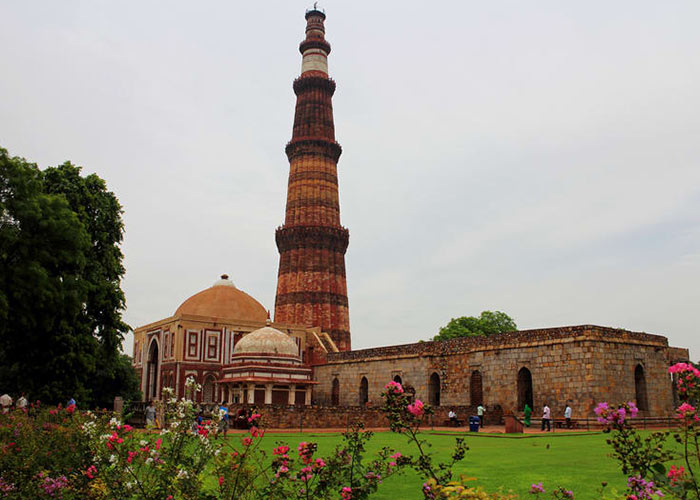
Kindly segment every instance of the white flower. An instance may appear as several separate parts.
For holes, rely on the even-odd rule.
[[[147,445],[148,443],[147,441],[143,440],[141,440],[139,444],[143,447]]]
[[[121,422],[115,417],[114,417],[109,421],[109,425],[113,428],[117,428],[115,427],[121,426]]]
[[[154,459],[152,457],[148,457],[145,461],[146,464],[148,464],[152,463]]]
[[[179,479],[185,478],[189,478],[188,473],[187,471],[183,469],[179,469],[176,477]]]
[[[114,454],[111,454],[109,458],[109,462],[112,463],[112,464],[117,462],[118,461],[118,457]]]

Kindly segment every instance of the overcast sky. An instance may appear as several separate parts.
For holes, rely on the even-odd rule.
[[[339,163],[341,221],[351,232],[346,260],[353,347],[359,348],[429,339],[451,318],[487,310],[507,311],[522,329],[581,324],[594,324],[664,334],[672,345],[690,347],[693,360],[699,357],[698,315],[700,272],[700,5],[699,1],[469,1],[432,3],[405,1],[325,1],[327,38],[333,47],[328,66],[338,86],[334,99],[336,135],[344,150]],[[70,160],[105,179],[124,207],[126,321],[134,327],[172,315],[181,302],[228,272],[237,286],[273,310],[278,259],[273,230],[284,221],[288,167],[284,146],[291,136],[295,99],[291,82],[299,75],[305,11],[311,1],[4,1],[0,3],[0,146],[44,167]]]

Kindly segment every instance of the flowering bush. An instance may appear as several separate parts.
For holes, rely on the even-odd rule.
[[[468,448],[464,443],[463,438],[456,438],[455,448],[450,463],[435,466],[430,455],[427,450],[430,445],[426,440],[420,438],[420,427],[428,416],[433,414],[432,408],[418,399],[412,400],[411,396],[403,391],[401,384],[394,382],[390,382],[385,387],[385,391],[382,395],[385,402],[382,408],[388,418],[391,430],[406,435],[411,443],[415,445],[418,452],[417,457],[401,456],[402,461],[411,467],[427,480],[423,487],[423,494],[426,499],[440,498],[434,488],[444,489],[452,479],[452,466],[463,459]]]
[[[0,498],[61,498],[65,499],[80,498],[79,492],[87,485],[87,479],[81,473],[90,463],[91,459],[87,445],[80,433],[81,417],[66,409],[60,408],[52,409],[44,408],[37,402],[30,405],[27,410],[19,410],[5,414],[0,414]]]
[[[696,408],[688,402],[700,398],[700,370],[688,363],[677,363],[669,368],[669,373],[673,375],[678,392],[683,401],[676,409],[678,431],[673,433],[674,440],[681,445],[681,453],[665,444],[670,432],[655,432],[643,438],[629,425],[628,418],[636,415],[636,407],[629,403],[614,407],[601,402],[596,409],[598,419],[612,435],[608,442],[613,448],[613,456],[620,462],[622,470],[628,476],[626,500],[639,500],[656,499],[665,496],[684,499],[693,498],[700,500],[700,488],[696,474],[700,467],[699,418]],[[666,465],[669,461],[682,462],[683,466],[675,463],[667,469]]]

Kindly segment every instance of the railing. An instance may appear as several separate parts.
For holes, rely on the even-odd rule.
[[[567,430],[590,431],[600,432],[608,426],[597,421],[597,418],[571,418],[571,428],[566,428],[566,422],[564,418],[556,418],[550,420],[551,428],[552,432]],[[677,419],[670,415],[666,416],[641,416],[627,419],[626,421],[633,429],[650,429],[669,428],[677,425]],[[542,418],[532,418],[530,428],[541,428]]]

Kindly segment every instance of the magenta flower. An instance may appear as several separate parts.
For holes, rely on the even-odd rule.
[[[532,494],[536,494],[545,493],[545,490],[541,482],[538,483],[535,483],[531,484],[531,487],[529,493]]]
[[[385,387],[389,393],[397,394],[401,394],[404,392],[403,388],[401,384],[395,381],[390,381]]]
[[[682,479],[685,473],[685,470],[683,466],[677,467],[674,465],[672,465],[667,475],[672,485],[678,481]]]

